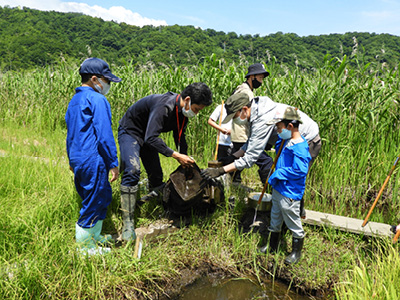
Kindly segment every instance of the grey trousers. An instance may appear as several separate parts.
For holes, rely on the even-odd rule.
[[[272,194],[272,198],[271,219],[269,229],[269,231],[274,232],[280,232],[283,222],[285,222],[286,226],[290,229],[294,238],[304,238],[305,234],[303,229],[301,220],[300,215],[300,201],[296,201],[282,195],[277,191],[273,188]]]

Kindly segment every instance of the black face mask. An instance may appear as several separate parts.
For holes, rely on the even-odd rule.
[[[255,77],[252,81],[252,87],[255,89],[259,88],[262,84],[263,83],[260,83]]]

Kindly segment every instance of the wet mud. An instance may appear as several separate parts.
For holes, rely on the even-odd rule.
[[[180,276],[154,282],[154,281],[135,283],[135,286],[121,288],[120,293],[120,299],[131,299],[146,300],[151,299],[168,300],[207,299],[205,298],[191,298],[190,295],[196,295],[196,293],[201,293],[201,295],[208,295],[209,299],[287,299],[298,300],[313,299],[317,298],[322,299],[333,299],[333,293],[331,289],[310,290],[304,287],[287,288],[292,279],[289,270],[281,270],[277,275],[274,284],[270,275],[266,274],[260,278],[260,283],[251,276],[238,278],[216,266],[209,264],[197,269],[185,268],[180,270]],[[216,294],[224,295],[228,298],[213,298]],[[247,280],[250,282],[236,282],[239,280]],[[227,290],[227,282],[231,282],[229,285],[229,290]],[[269,267],[273,267],[271,263]],[[233,290],[236,293],[232,294]],[[236,297],[242,295],[240,298]]]
[[[182,265],[180,271],[173,274],[168,278],[138,282],[132,282],[132,286],[122,286],[115,289],[120,299],[171,299],[182,300],[189,299],[187,295],[200,289],[211,291],[213,286],[219,286],[221,293],[225,288],[226,282],[233,281],[249,279],[253,287],[243,283],[237,284],[237,294],[247,289],[249,295],[255,299],[334,299],[333,287],[338,278],[332,278],[328,281],[316,286],[293,275],[293,267],[277,262],[273,255],[260,255],[255,263],[263,267],[257,275],[259,277],[255,280],[253,267],[227,269],[223,266],[219,266],[216,262],[205,258],[198,261],[195,267],[189,265]],[[239,225],[242,234],[256,234],[261,237],[260,246],[266,242],[270,217],[270,211],[257,211],[256,218],[254,223],[255,208],[248,208],[243,210]],[[173,232],[180,228],[188,226],[191,222],[190,218],[175,218],[172,214],[144,228],[136,228],[137,236],[146,236],[146,240],[150,243],[152,238]],[[287,237],[281,240],[281,253],[288,253],[289,247],[286,242],[291,243]],[[295,268],[300,269],[298,273],[307,274],[309,266],[299,264]],[[334,258],[339,253],[323,253],[322,255],[328,259]],[[275,290],[280,284],[282,292],[268,293],[271,289]],[[283,228],[283,237],[288,228]],[[221,298],[225,299],[237,299],[235,298]]]
[[[308,285],[293,277],[292,266],[287,267],[283,264],[277,264],[273,255],[258,255],[257,264],[264,266],[264,270],[259,273],[259,278],[255,279],[250,265],[247,270],[231,269],[220,267],[213,261],[204,259],[194,267],[188,265],[181,268],[178,275],[171,275],[171,277],[160,280],[152,280],[141,282],[135,282],[130,286],[121,287],[116,289],[120,299],[166,299],[184,300],[202,290],[208,292],[210,299],[240,299],[230,297],[232,289],[238,289],[234,295],[246,294],[250,297],[242,299],[296,299],[301,300],[313,297],[324,299],[332,299],[334,282],[326,282],[324,286],[317,288]],[[268,229],[268,212],[258,212],[254,224],[254,209],[249,209],[244,213],[239,225],[243,233],[252,233],[266,236]],[[150,243],[153,238],[179,230],[173,224],[172,220],[162,219],[148,226],[136,229],[138,235],[145,236]],[[225,294],[227,298],[212,298],[214,294],[219,292],[221,294]],[[247,278],[250,282],[233,284],[238,278],[243,280]],[[281,246],[284,252],[288,248],[283,239]],[[333,253],[325,253],[328,258]],[[227,285],[230,287],[228,292]],[[300,264],[297,268],[301,268]],[[233,283],[226,283],[232,281]]]

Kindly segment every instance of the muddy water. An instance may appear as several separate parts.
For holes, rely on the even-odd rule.
[[[178,299],[181,300],[232,300],[269,299],[273,300],[280,299],[302,300],[311,299],[307,297],[299,295],[291,291],[287,291],[287,287],[281,284],[277,283],[262,287],[245,279],[225,279],[203,278],[198,280],[193,284],[187,287]]]

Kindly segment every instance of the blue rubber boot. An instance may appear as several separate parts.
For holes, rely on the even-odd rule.
[[[81,254],[86,255],[95,255],[99,254],[101,255],[110,252],[111,250],[110,248],[102,247],[97,247],[97,242],[95,238],[96,237],[101,240],[100,235],[102,225],[102,221],[98,226],[98,221],[95,226],[90,228],[85,228],[81,227],[76,223],[76,241],[79,246],[78,250]]]
[[[76,242],[81,248],[90,249],[96,248],[96,243],[94,239],[93,228],[95,227],[90,228],[86,228],[80,227],[76,222],[76,235],[75,233]]]
[[[102,245],[106,245],[113,242],[112,236],[107,234],[108,235],[102,235],[100,234],[102,229],[103,221],[104,220],[99,220],[95,225],[93,228],[94,239],[97,243]]]

